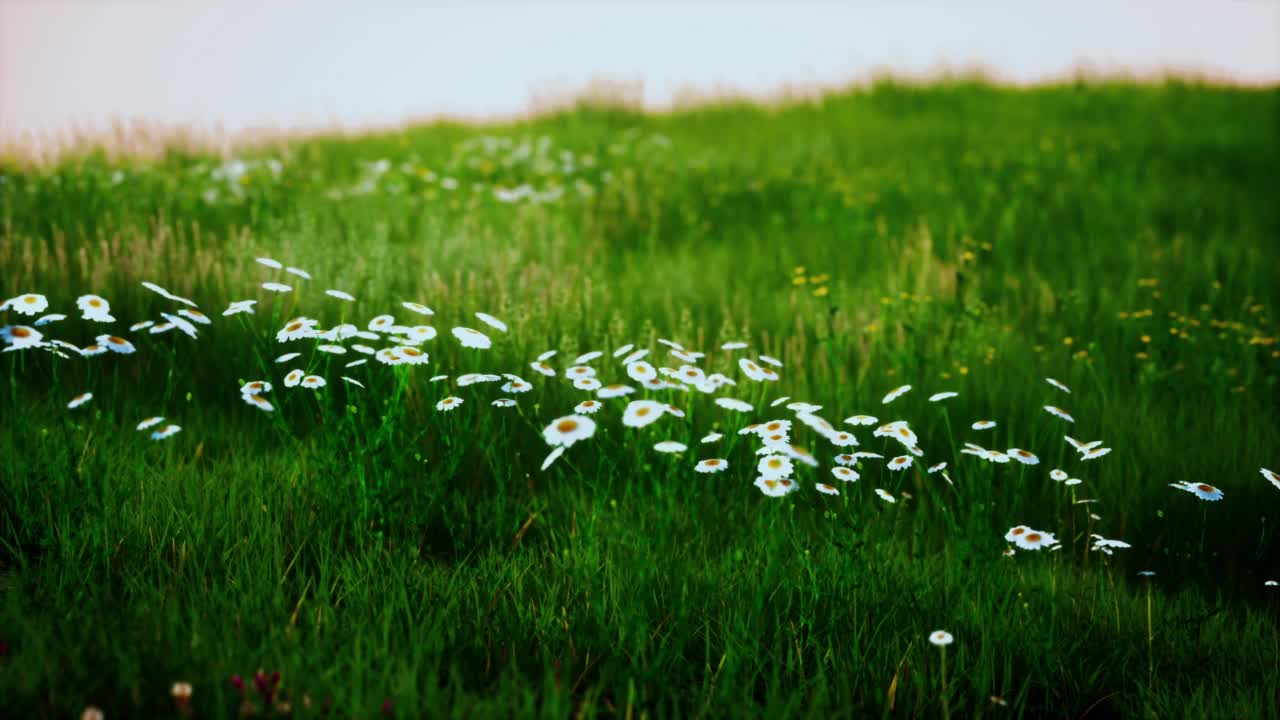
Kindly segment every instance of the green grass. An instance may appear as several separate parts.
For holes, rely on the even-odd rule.
[[[780,107],[727,104],[656,116],[594,105],[505,126],[434,125],[368,137],[308,139],[243,151],[249,170],[237,181],[213,175],[224,160],[187,148],[149,159],[81,151],[50,165],[0,160],[0,296],[40,291],[69,319],[42,329],[80,345],[176,306],[139,286],[146,279],[197,301],[215,320],[198,338],[129,332],[138,354],[62,360],[34,350],[0,356],[0,643],[0,704],[11,717],[68,717],[96,704],[111,718],[178,715],[168,687],[190,681],[196,717],[235,717],[243,710],[230,676],[277,671],[296,716],[376,716],[388,697],[395,717],[626,716],[1276,717],[1280,659],[1275,525],[1280,496],[1257,472],[1280,466],[1277,323],[1280,232],[1280,92],[1181,83],[1064,85],[1015,91],[966,81],[916,87],[889,83]],[[702,365],[732,375],[755,414],[728,413],[702,394],[658,393],[688,411],[637,431],[619,424],[626,399],[606,401],[597,433],[543,473],[542,427],[586,397],[528,366],[546,348],[560,369],[577,353],[637,343],[674,367],[657,337],[709,352]],[[800,425],[795,435],[824,465],[796,471],[802,490],[777,500],[754,488],[754,445],[735,432],[748,422],[791,414],[768,403],[781,395],[818,403],[833,423],[858,412],[911,422],[927,455],[902,474],[869,460],[837,498],[814,491],[838,450]],[[281,366],[273,333],[295,314],[362,325],[382,312],[417,321],[398,301],[415,299],[436,309],[426,368],[342,367],[350,357],[313,353]],[[498,387],[427,380],[472,371],[518,373],[536,385],[515,410],[489,407]],[[786,363],[778,384],[753,385],[718,346],[739,338]],[[491,312],[511,325],[488,352],[462,349],[447,330],[477,323],[473,311]],[[1056,532],[1063,549],[1003,557],[1005,531],[1019,523]],[[262,254],[308,269],[315,279],[280,297],[255,288],[278,274],[252,262]],[[1040,466],[993,465],[958,452],[965,441],[1037,452]],[[110,299],[117,325],[83,322],[72,301],[88,291]],[[272,416],[241,403],[236,388],[259,377],[276,383]],[[282,388],[282,374],[295,364],[329,378],[321,392]],[[502,204],[489,189],[524,184],[562,197]],[[132,426],[159,414],[185,429],[158,444]],[[1081,463],[1062,433],[1115,448],[1105,459]],[[1206,504],[1168,482],[1212,482],[1226,499]],[[1133,544],[1110,557],[1087,551],[1091,531]],[[899,447],[858,428],[861,449],[896,455]],[[258,314],[220,317],[229,301],[258,297]],[[696,457],[729,458],[724,474],[692,473]],[[617,359],[594,361],[606,382],[626,379]],[[926,636],[940,627],[956,635],[944,658]],[[1056,466],[1085,481],[1072,489],[1047,478]],[[667,438],[691,445],[680,457],[652,451]],[[885,408],[880,397],[904,382],[916,389]],[[466,403],[448,414],[433,406],[451,392]],[[922,467],[945,459],[954,487]],[[322,295],[326,287],[354,293],[354,306]],[[1045,403],[1073,413],[1074,426],[1046,414]],[[86,390],[96,397],[75,411],[64,404]],[[939,405],[925,398],[950,388],[961,395]],[[697,442],[712,428],[726,433],[717,446]],[[968,429],[981,418],[1000,421],[993,432]]]

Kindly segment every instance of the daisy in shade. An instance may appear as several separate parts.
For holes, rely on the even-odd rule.
[[[430,308],[422,304],[408,301],[405,301],[401,303],[404,308],[421,315],[429,316],[434,315],[434,311]]]
[[[1084,460],[1092,460],[1106,455],[1111,452],[1112,448],[1100,447],[1095,447],[1083,453],[1080,457]]]
[[[655,401],[647,400],[636,400],[629,403],[624,413],[622,422],[625,426],[638,428],[646,426],[659,419],[666,411],[665,405]]]
[[[1015,544],[1021,549],[1026,550],[1037,550],[1049,547],[1059,544],[1053,534],[1028,528],[1026,531],[1016,536],[1014,540]]]
[[[333,289],[329,289],[324,292],[327,295],[334,298],[349,302],[354,302],[355,300],[354,296],[344,291]]]
[[[649,363],[645,361],[636,361],[625,366],[629,377],[637,382],[643,383],[657,378],[657,373],[654,367]]]
[[[455,327],[452,331],[453,335],[459,340],[463,347],[477,349],[489,349],[492,345],[492,341],[489,337],[478,331],[470,328],[462,327]]]
[[[296,352],[292,352],[290,353],[286,353],[279,356],[274,360],[278,364],[286,363],[300,356],[300,353]]]
[[[106,348],[112,352],[120,354],[132,354],[137,351],[133,344],[127,340],[117,336],[104,334],[99,336],[95,339],[96,343]]]
[[[462,404],[464,400],[453,396],[449,396],[437,402],[436,407],[438,411],[450,411]]]
[[[115,318],[110,313],[109,303],[103,298],[97,295],[87,294],[77,298],[76,304],[81,311],[83,319],[97,322],[108,323],[115,322]]]
[[[687,446],[682,443],[674,441],[663,441],[655,444],[654,449],[659,452],[671,454],[681,453],[687,450]]]
[[[41,314],[48,308],[49,304],[45,295],[30,293],[11,298],[4,303],[3,307],[12,310],[20,315],[29,316],[35,316]]]
[[[753,361],[748,358],[739,358],[739,367],[747,377],[756,382],[764,382],[767,378],[766,370]]]
[[[136,430],[140,431],[148,429],[164,421],[164,417],[160,416],[153,416],[142,421],[136,426]]]
[[[301,278],[309,280],[312,279],[310,274],[305,270],[295,267],[286,267],[285,272]]]
[[[635,392],[635,389],[629,386],[621,384],[612,384],[600,388],[597,393],[597,396],[602,399],[609,399],[626,396]]]
[[[868,426],[875,425],[879,420],[875,417],[866,415],[854,415],[844,420],[845,423],[856,426]]]
[[[854,466],[857,462],[858,458],[851,454],[842,454],[834,456],[835,463],[842,466]]]
[[[1073,486],[1081,484],[1082,480],[1075,478],[1069,478],[1064,481],[1065,486]]]
[[[884,501],[892,504],[896,502],[896,498],[890,493],[880,488],[875,488],[874,490],[878,497]]]
[[[271,383],[264,381],[252,381],[243,385],[240,389],[241,395],[264,394],[271,392],[272,388]]]
[[[1005,540],[1012,543],[1017,542],[1018,538],[1032,530],[1029,527],[1020,525],[1012,528],[1008,531],[1004,537]]]
[[[707,444],[715,442],[721,439],[723,437],[722,433],[712,432],[701,438],[700,443]]]
[[[598,351],[592,351],[582,354],[575,358],[572,362],[573,365],[581,365],[592,361],[602,356],[604,352]]]
[[[761,476],[770,479],[778,479],[789,477],[792,473],[794,468],[790,458],[784,455],[772,454],[774,455],[768,455],[760,459],[757,468]]]
[[[84,357],[92,357],[102,355],[108,352],[107,347],[101,344],[96,343],[86,346],[80,350],[80,354]]]
[[[1039,463],[1039,458],[1031,452],[1017,448],[1011,448],[1006,452],[1011,458],[1025,465],[1035,465]]]
[[[136,323],[130,326],[129,330],[134,333],[139,332],[155,325],[154,321],[149,320]]]
[[[900,397],[912,389],[912,385],[904,385],[890,391],[882,400],[882,404],[886,405]]]
[[[985,450],[980,456],[993,463],[1005,464],[1011,461],[1011,459],[1008,455],[997,450]]]
[[[1185,482],[1187,483],[1175,484],[1173,486],[1193,494],[1202,500],[1214,502],[1221,500],[1224,496],[1223,491],[1211,485],[1200,483]]]
[[[194,322],[205,325],[209,325],[213,323],[210,318],[198,310],[196,309],[183,308],[178,310],[178,314]]]
[[[282,294],[290,292],[294,289],[286,284],[275,282],[266,282],[261,284],[261,288],[268,291]]]
[[[832,467],[831,471],[834,477],[845,482],[855,482],[860,479],[860,474],[853,470],[847,467]]]
[[[1044,406],[1044,408],[1049,414],[1069,422],[1074,423],[1074,418],[1063,410],[1057,407],[1049,405]]]
[[[927,399],[931,402],[937,402],[959,396],[957,392],[946,391],[948,392],[940,392],[932,395]]]
[[[31,327],[19,325],[0,327],[0,337],[13,349],[21,349],[33,347],[38,347],[42,344],[43,334]]]
[[[563,455],[567,446],[561,445],[554,448],[543,461],[540,469],[544,471]]]
[[[596,429],[596,423],[591,419],[581,415],[570,415],[553,420],[543,431],[544,438],[549,445],[569,447],[580,440],[591,438]]]
[[[68,402],[66,407],[69,409],[74,409],[79,407],[90,401],[93,397],[93,393],[85,393],[78,395]]]
[[[241,395],[245,402],[266,412],[272,412],[274,408],[273,408],[272,404],[260,395],[252,393]]]
[[[986,420],[981,420],[973,423],[971,426],[973,430],[984,430],[993,428],[997,426],[996,421]]]
[[[1065,481],[1068,477],[1068,473],[1060,469],[1056,469],[1051,470],[1049,474],[1052,480],[1059,482]]]
[[[896,471],[904,470],[910,467],[913,461],[912,457],[908,455],[893,457],[887,464],[888,469]]]
[[[595,400],[586,400],[575,406],[575,412],[581,414],[593,414],[599,411],[603,406],[601,403]]]
[[[929,635],[929,641],[936,646],[946,646],[951,644],[954,640],[953,636],[949,633],[943,630],[937,630]]]
[[[839,489],[831,485],[823,483],[816,483],[815,488],[821,493],[829,495],[840,495]]]
[[[1091,550],[1096,551],[1101,551],[1109,555],[1112,554],[1112,549],[1127,549],[1133,546],[1123,541],[1105,538],[1104,536],[1097,534],[1092,534],[1093,544]]]
[[[1046,382],[1058,389],[1069,394],[1072,392],[1067,386],[1053,378],[1046,378]]]
[[[255,314],[254,306],[258,300],[233,301],[222,314],[224,316],[230,316],[242,313]]]
[[[491,402],[494,407],[505,408],[515,407],[517,404],[516,400],[509,398],[498,398]],[[581,406],[575,410],[581,413]]]
[[[534,361],[530,366],[534,371],[548,377],[553,377],[556,375],[556,371],[549,365],[542,361]]]
[[[163,440],[173,436],[181,431],[181,427],[174,424],[169,424],[154,432],[150,436],[152,440],[157,441]]]
[[[695,472],[707,474],[722,472],[728,468],[729,464],[727,460],[718,459],[708,459],[700,461],[695,467]]]
[[[322,377],[315,375],[307,375],[301,380],[300,385],[301,387],[309,389],[318,389],[323,387],[326,385],[326,381]]]
[[[1083,443],[1070,436],[1064,436],[1065,440],[1080,453],[1085,453],[1101,445],[1102,441],[1098,440],[1087,443]]]
[[[618,358],[631,352],[634,348],[634,344],[630,343],[624,345],[613,352],[612,357]]]
[[[1278,489],[1280,489],[1280,474],[1265,468],[1260,468],[1260,473],[1264,479],[1265,479]]]
[[[142,286],[149,290],[158,294],[167,299],[185,304],[191,307],[197,307],[196,303],[186,298],[176,295],[153,283],[146,281],[141,281]]]
[[[639,361],[649,354],[649,350],[644,348],[636,350],[623,358],[622,363],[624,367]]]
[[[715,399],[715,404],[722,408],[742,413],[750,412],[754,409],[752,405],[744,401],[732,398],[723,397]]]
[[[285,387],[297,387],[302,381],[306,374],[300,369],[295,369],[288,372],[283,380]]]
[[[727,342],[721,345],[721,350],[728,351],[732,351],[744,349],[748,347],[747,343],[739,341],[730,341],[732,342]]]
[[[927,470],[927,474],[934,474],[943,470],[947,467],[947,462],[941,462],[931,466]]]
[[[280,262],[268,257],[260,257],[255,259],[255,262],[262,265],[273,269],[280,270],[284,267]]]
[[[482,312],[474,312],[475,317],[488,326],[505,333],[508,331],[508,327],[504,322],[493,316]]]

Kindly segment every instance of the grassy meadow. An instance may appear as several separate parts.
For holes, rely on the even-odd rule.
[[[518,122],[480,126],[440,123],[357,137],[296,137],[219,156],[185,145],[153,157],[83,149],[42,164],[15,153],[0,162],[0,301],[38,293],[65,319],[38,326],[11,304],[0,320],[86,349],[103,333],[125,338],[137,351],[84,356],[68,346],[29,347],[0,354],[0,715],[27,718],[73,718],[92,705],[108,717],[1040,717],[1248,718],[1279,716],[1280,578],[1280,491],[1258,469],[1280,470],[1280,201],[1280,92],[1188,83],[1082,83],[1015,90],[969,81],[891,83],[769,106],[725,102],[658,115],[596,103]],[[403,328],[366,338],[276,340],[299,315],[328,330],[390,314]],[[593,398],[595,431],[546,467],[546,427]],[[720,374],[737,385],[694,386],[660,374],[647,386],[628,375],[626,344],[650,351],[643,363]],[[425,365],[388,364],[351,346],[383,350],[421,324]],[[576,357],[592,350],[596,378],[637,392],[609,399],[568,379]],[[197,304],[211,323],[153,333],[186,304],[145,288],[144,280]],[[622,424],[629,403],[647,399],[680,408],[641,428]],[[755,482],[769,456],[791,460],[794,493]],[[1029,550],[1005,540],[1019,524],[1054,534],[1057,547]],[[792,421],[785,448],[743,428],[779,418]],[[90,293],[109,301],[113,324],[83,318],[76,299]],[[459,384],[467,373],[516,374],[532,391],[503,390],[510,378]],[[270,381],[269,413],[241,397],[250,381]],[[905,419],[922,456],[876,427]],[[832,475],[837,453],[858,456],[852,483]],[[481,330],[493,347],[466,348],[451,330]],[[1113,449],[1086,461],[1063,436]],[[284,384],[293,369],[325,380],[319,389]],[[755,382],[739,363],[748,357],[778,378]],[[1169,485],[1212,484],[1220,501]],[[728,462],[724,473],[694,472],[709,457]],[[843,447],[816,417],[858,439]],[[259,257],[306,271],[310,279],[256,262]],[[1038,465],[1009,461],[1015,447],[1035,454]],[[257,300],[252,313],[222,314],[240,300]],[[1095,533],[1130,546],[1093,550]],[[551,378],[530,365],[550,349]],[[706,356],[681,359],[660,338]],[[717,397],[750,403],[746,413],[716,404]],[[999,453],[966,454],[966,441]]]

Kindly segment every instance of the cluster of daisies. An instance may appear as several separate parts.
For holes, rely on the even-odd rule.
[[[597,433],[599,415],[613,399],[625,401],[617,420],[629,431],[664,422],[677,424],[669,435],[687,438],[686,413],[674,404],[653,397],[664,392],[714,396],[712,403],[730,415],[752,415],[758,411],[752,403],[720,394],[740,382],[730,375],[705,369],[707,354],[664,338],[657,342],[672,361],[663,361],[649,349],[627,344],[612,352],[613,373],[600,350],[574,356],[565,368],[554,367],[555,349],[540,354],[528,365],[534,373],[585,394],[572,413],[552,420],[542,432],[551,450],[542,464],[544,471],[576,444],[590,439]],[[839,427],[819,414],[823,407],[784,396],[770,402],[771,419],[746,424],[737,431],[754,445],[754,458],[744,466],[754,469],[754,485],[767,497],[781,497],[801,489],[798,476],[823,466],[817,455],[793,441],[793,433],[804,427],[834,451],[828,477],[813,481],[814,490],[824,495],[841,495],[841,487],[858,482],[877,460],[885,472],[876,476],[886,480],[919,462],[923,472],[953,484],[945,461],[927,463],[919,438],[906,419],[886,422],[867,414],[851,415]],[[291,318],[274,333],[278,345],[295,346],[277,357],[283,387],[320,391],[327,386],[326,378],[291,365],[308,350],[333,356],[357,356],[342,364],[345,371],[373,362],[388,366],[425,366],[431,362],[425,346],[438,338],[430,307],[414,300],[399,303],[415,320],[403,323],[392,314],[377,314],[362,327],[347,322],[325,328],[318,319],[302,316]],[[66,319],[65,315],[47,312],[50,301],[41,294],[23,294],[4,301],[0,311],[37,319],[28,324],[7,324],[0,330],[5,352],[43,350],[61,357],[136,353],[135,345],[123,336],[102,334],[84,348],[62,339],[46,339],[41,329]],[[175,305],[156,319],[133,323],[128,332],[158,334],[175,329],[193,338],[212,321],[194,302],[148,281],[141,285]],[[775,357],[750,352],[746,342],[725,342],[718,350],[736,358],[736,368],[747,382],[778,383],[784,363]],[[503,396],[490,400],[495,408],[517,407],[515,396],[532,391],[534,384],[514,373],[470,373],[451,378],[457,388],[486,383],[499,387]],[[462,348],[484,351],[493,347],[492,333],[507,333],[508,325],[493,315],[477,311],[473,316],[486,330],[463,326],[452,327],[450,334]],[[278,275],[259,284],[263,291],[280,294],[295,292],[292,284],[313,279],[307,271],[263,256],[255,262]],[[1025,448],[990,449],[966,440],[960,453],[998,464],[1040,465],[1039,456]],[[1060,548],[1053,533],[1019,525],[1008,530],[1006,552]],[[271,378],[246,382],[238,389],[242,401],[266,413],[274,412]],[[82,320],[109,325],[116,322],[110,303],[99,295],[84,295],[75,300]],[[886,459],[881,453],[858,450],[858,430],[872,426],[871,436],[898,443],[903,452]],[[730,449],[694,460],[691,470],[705,475],[728,471]],[[1111,452],[1098,440],[1084,443],[1066,434],[1062,438],[1087,462]],[[1182,482],[1171,485],[1210,502],[1222,499],[1223,491],[1206,483]],[[685,443],[671,437],[654,443],[653,451],[677,456],[690,451]],[[255,314],[256,299],[232,301],[222,315]],[[1095,534],[1092,549],[1107,553],[1130,545]],[[437,412],[452,412],[465,401],[450,393],[436,403]],[[1083,483],[1060,468],[1049,470],[1048,477],[1069,487]],[[880,405],[887,407],[914,389],[903,384],[884,395]],[[911,495],[874,486],[874,493],[887,504]],[[180,432],[180,426],[168,424],[152,431],[149,437],[161,441]],[[324,295],[343,304],[358,302],[350,292],[329,288]],[[1073,425],[1073,415],[1054,405],[1044,405],[1045,413]],[[942,403],[959,396],[949,389],[928,396],[929,403]],[[969,425],[975,433],[997,428],[994,420],[980,419]],[[713,447],[725,437],[715,430],[701,438],[700,445]],[[80,408],[94,398],[85,392],[69,400],[68,409]],[[153,417],[138,423],[139,432],[161,425],[165,418]],[[1045,378],[1054,389],[1070,395],[1071,390],[1057,379]],[[1264,467],[1263,477],[1280,489],[1280,477]],[[341,381],[363,389],[363,382],[343,373]],[[450,381],[448,374],[432,375],[431,383]],[[791,416],[780,416],[782,405]],[[640,391],[647,397],[629,398]]]

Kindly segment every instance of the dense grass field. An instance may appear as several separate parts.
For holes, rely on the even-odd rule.
[[[66,719],[93,705],[113,718],[278,714],[302,717],[1276,717],[1280,712],[1280,587],[1280,491],[1258,469],[1279,469],[1280,90],[1102,83],[1015,90],[961,81],[917,87],[886,82],[813,101],[763,107],[731,102],[658,116],[594,104],[510,125],[430,125],[366,137],[298,139],[218,157],[187,147],[152,159],[85,150],[41,166],[15,156],[0,161],[0,300],[15,298],[0,320],[86,349],[102,333],[124,337],[137,351],[85,356],[65,346],[11,350],[0,357],[0,716]],[[403,327],[422,325],[426,365],[388,365],[353,348],[402,346],[406,331],[276,341],[291,319],[304,315],[326,331],[387,314]],[[792,461],[793,493],[755,481],[766,438],[743,427],[791,419],[789,442],[763,451]],[[545,427],[595,397],[595,431],[546,467]],[[657,367],[721,373],[737,385],[634,380],[621,360],[632,343]],[[145,280],[197,304],[212,322],[161,332],[131,326],[189,306],[142,286]],[[596,378],[637,392],[605,400],[569,380],[576,356],[592,351]],[[681,409],[641,428],[622,424],[628,403],[650,398]],[[1025,550],[1004,538],[1018,524],[1055,534],[1057,547]],[[40,294],[67,319],[35,327],[22,295]],[[109,301],[113,324],[85,319],[75,300],[89,292]],[[492,382],[458,382],[467,373],[514,373],[533,390]],[[241,386],[268,380],[270,413],[243,400]],[[833,475],[837,453],[861,455],[852,483]],[[493,347],[465,348],[452,328],[481,330]],[[326,380],[319,390],[284,384],[294,368]],[[873,432],[905,419],[915,444]],[[1065,436],[1113,449],[1086,461]],[[758,383],[739,364],[748,357],[778,376]],[[1170,484],[1212,484],[1219,502]],[[311,279],[255,262],[258,257],[305,270]],[[257,300],[253,313],[222,314],[238,300]],[[729,463],[722,473],[695,472],[710,457]],[[1094,534],[1130,545],[1093,551]],[[681,359],[661,338],[706,355]],[[550,349],[551,378],[530,365]],[[751,404],[745,413],[716,404],[717,397]],[[1040,463],[1008,462],[1017,447]],[[963,453],[966,442],[1001,452]]]

